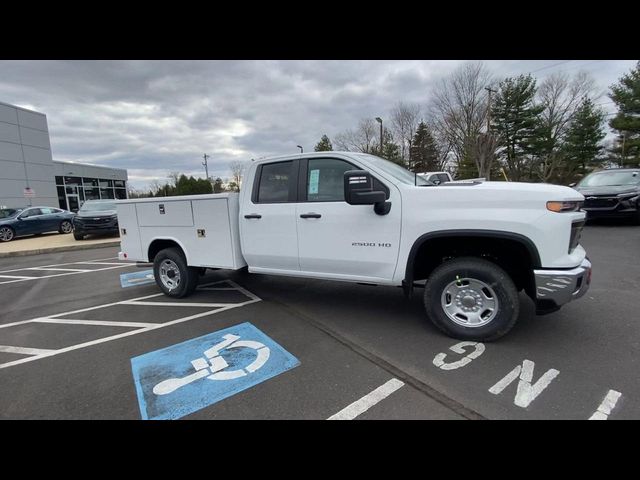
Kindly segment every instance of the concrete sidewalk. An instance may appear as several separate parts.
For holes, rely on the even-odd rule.
[[[17,238],[7,243],[0,243],[0,258],[14,256],[32,255],[44,253],[89,249],[94,248],[120,246],[120,239],[116,236],[92,236],[85,240],[75,240],[72,234],[49,233],[36,236],[30,236]]]

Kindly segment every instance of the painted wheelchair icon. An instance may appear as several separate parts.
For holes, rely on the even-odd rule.
[[[170,394],[180,388],[204,378],[214,381],[234,380],[254,372],[262,367],[268,360],[270,356],[270,349],[262,343],[251,340],[240,340],[240,336],[232,334],[227,334],[222,337],[224,340],[204,351],[204,356],[190,361],[196,372],[180,378],[170,378],[162,381],[153,387],[153,393],[158,396]],[[246,367],[233,370],[225,370],[229,365],[225,359],[221,356],[220,352],[226,349],[238,349],[247,348],[255,350],[257,354],[256,358]]]

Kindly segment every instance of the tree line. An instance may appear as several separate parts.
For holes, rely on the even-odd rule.
[[[457,178],[483,177],[487,179],[543,182],[565,184],[576,181],[593,170],[607,166],[640,166],[640,63],[611,87],[608,96],[618,109],[608,123],[617,136],[611,146],[604,146],[606,114],[597,102],[599,96],[592,79],[585,72],[570,76],[565,73],[556,73],[539,82],[530,74],[497,80],[482,62],[465,64],[438,83],[434,89],[431,103],[424,108],[417,104],[398,102],[385,119],[362,118],[356,127],[336,134],[333,141],[325,134],[315,147],[315,151],[341,150],[368,153],[380,156],[416,172],[448,170]]]

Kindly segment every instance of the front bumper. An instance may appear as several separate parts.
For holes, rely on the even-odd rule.
[[[536,289],[536,296],[535,301],[537,314],[544,314],[556,311],[563,305],[571,301],[581,297],[586,293],[590,286],[592,266],[589,260],[586,257],[578,267],[568,270],[534,270]]]

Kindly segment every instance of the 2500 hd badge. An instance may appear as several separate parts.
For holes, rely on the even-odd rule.
[[[391,247],[391,243],[385,243],[365,242],[352,242],[352,246],[361,247],[377,247],[375,246],[382,247]]]

